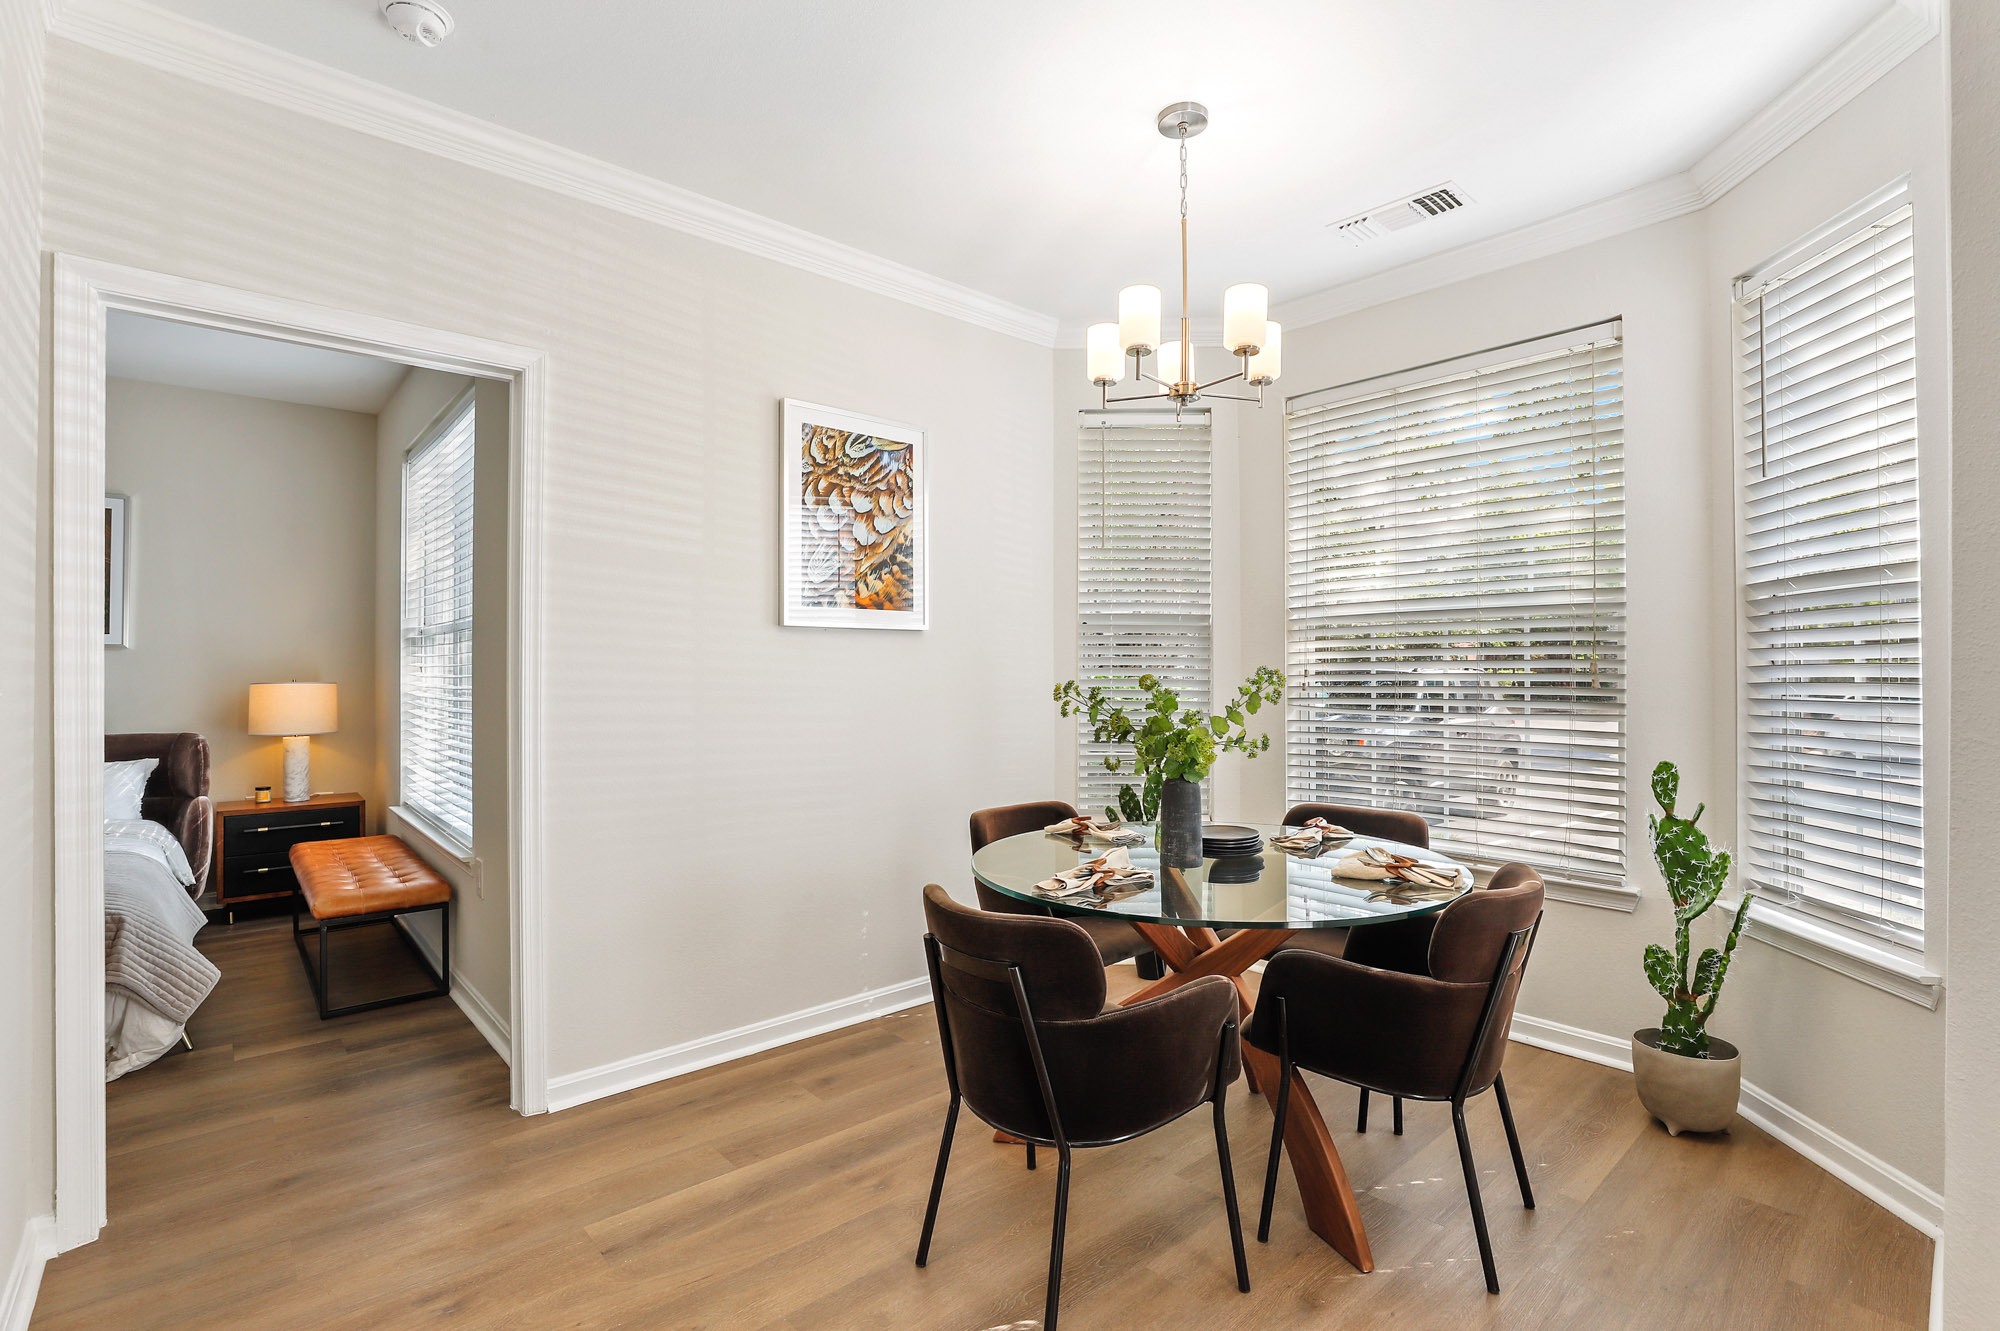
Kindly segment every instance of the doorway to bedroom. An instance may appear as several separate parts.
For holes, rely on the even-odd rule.
[[[255,1183],[260,1140],[279,1170],[296,1134],[263,1132],[274,1120],[310,1125],[347,1097],[337,1116],[355,1125],[399,1102],[398,1072],[420,1066],[477,1084],[492,1111],[541,1109],[519,1074],[540,1002],[523,976],[520,847],[529,842],[522,715],[532,697],[523,623],[536,608],[519,572],[537,524],[521,475],[537,437],[522,407],[539,358],[438,333],[433,340],[503,353],[480,359],[399,338],[367,339],[325,324],[371,322],[302,306],[298,325],[272,321],[268,298],[58,259],[58,325],[96,342],[96,355],[56,357],[57,827],[85,823],[101,770],[103,840],[58,842],[58,1246],[73,1247],[157,1186],[161,1142],[255,1118],[228,1173]],[[374,863],[435,894],[419,903],[344,896]],[[79,672],[98,677],[85,700],[62,686]],[[62,641],[93,669],[64,675]],[[165,302],[146,293],[160,284],[194,300]],[[95,548],[78,579],[80,534]]]

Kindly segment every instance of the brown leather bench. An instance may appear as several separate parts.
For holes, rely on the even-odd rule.
[[[316,967],[304,941],[314,930],[300,930],[298,909],[293,914],[293,936],[312,984],[321,1020],[449,993],[449,921],[451,886],[395,835],[304,842],[290,847],[290,861],[298,881],[301,900],[317,925],[318,959]],[[440,964],[434,969],[405,929],[392,925],[436,987],[331,1009],[328,998],[328,939],[330,932],[432,910],[438,912],[440,928]]]

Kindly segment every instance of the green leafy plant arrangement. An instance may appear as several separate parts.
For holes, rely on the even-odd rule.
[[[1238,751],[1253,759],[1271,746],[1268,734],[1249,735],[1247,718],[1256,715],[1264,704],[1279,702],[1283,694],[1284,676],[1271,667],[1260,667],[1245,681],[1217,715],[1181,708],[1177,693],[1152,674],[1141,675],[1136,683],[1145,700],[1136,719],[1098,687],[1083,690],[1074,679],[1058,685],[1052,694],[1064,717],[1081,714],[1089,720],[1095,742],[1132,745],[1138,787],[1123,785],[1118,794],[1119,808],[1105,810],[1109,817],[1149,823],[1157,819],[1161,788],[1166,780],[1178,779],[1199,782],[1207,778],[1220,752]],[[1125,760],[1115,755],[1104,760],[1107,771],[1119,772]]]
[[[1692,817],[1679,818],[1675,811],[1680,775],[1674,763],[1661,761],[1651,775],[1651,790],[1663,813],[1648,818],[1654,856],[1675,907],[1675,951],[1655,942],[1645,947],[1644,964],[1647,979],[1667,1003],[1658,1046],[1663,1052],[1706,1059],[1711,1041],[1705,1025],[1713,1013],[1753,897],[1746,889],[1723,947],[1704,949],[1690,971],[1691,925],[1715,904],[1727,881],[1731,863],[1729,852],[1714,849],[1696,824],[1706,805],[1698,805]]]

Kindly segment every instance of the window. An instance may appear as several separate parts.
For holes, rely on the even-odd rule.
[[[1743,878],[1768,902],[1921,957],[1925,915],[1913,218],[1898,187],[1739,282],[1735,307],[1739,363],[1742,656],[1741,722]]]
[[[403,579],[401,689],[401,803],[471,850],[473,830],[472,728],[473,622],[474,407],[470,392],[406,455],[403,480]]]
[[[1292,399],[1287,417],[1289,624],[1287,782],[1290,799],[1406,809],[1425,816],[1438,846],[1477,864],[1522,860],[1565,883],[1624,892],[1625,789],[1623,437],[1620,327],[1614,322],[1490,353],[1453,371],[1435,366]]]
[[[1210,427],[1207,412],[1186,412],[1178,424],[1171,413],[1146,411],[1084,412],[1078,447],[1078,683],[1099,688],[1129,705],[1137,703],[1136,679],[1147,672],[1161,678],[1179,693],[1183,707],[1206,708],[1211,685]],[[1088,811],[1116,805],[1116,789],[1132,781],[1130,748],[1090,742],[1087,723],[1079,733],[1078,806]],[[1104,769],[1107,755],[1124,759],[1117,773]]]

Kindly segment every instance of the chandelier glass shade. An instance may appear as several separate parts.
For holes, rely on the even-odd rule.
[[[1160,134],[1178,141],[1180,160],[1181,307],[1176,338],[1163,339],[1162,294],[1159,286],[1129,285],[1119,292],[1117,321],[1091,324],[1086,331],[1086,370],[1103,403],[1172,400],[1177,410],[1208,397],[1261,403],[1263,387],[1277,380],[1281,367],[1282,327],[1268,318],[1268,290],[1259,283],[1240,283],[1227,288],[1223,296],[1222,345],[1239,364],[1234,372],[1204,383],[1198,377],[1189,315],[1187,141],[1207,126],[1209,113],[1199,103],[1179,102],[1160,111],[1157,122]],[[1125,380],[1128,360],[1136,385],[1149,385],[1136,394],[1112,399],[1108,388]],[[1257,390],[1256,396],[1218,393],[1213,389],[1237,381]]]

